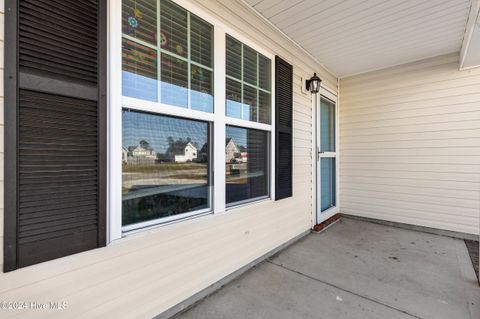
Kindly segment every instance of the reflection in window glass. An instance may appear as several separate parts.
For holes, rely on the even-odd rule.
[[[321,128],[320,137],[320,151],[325,152],[335,152],[335,103],[327,99],[322,97],[320,105],[320,130]]]
[[[238,41],[231,37],[232,36],[227,35],[226,38],[226,75],[241,80],[242,78],[242,52],[241,54],[242,48],[242,44]]]
[[[271,61],[267,58],[256,51],[231,37],[232,36],[226,35],[226,114],[227,116],[260,123],[271,124]],[[240,88],[240,93],[237,89]]]
[[[122,0],[122,32],[125,34],[145,42],[155,45],[157,44],[157,19],[156,15],[157,11],[157,0]]]
[[[269,116],[271,113],[271,94],[268,93],[260,90],[259,91],[258,106],[259,122],[264,123],[270,124],[270,120]]]
[[[213,98],[213,72],[196,65],[191,65],[191,108],[197,110],[208,112],[212,112]]]
[[[257,122],[257,92],[258,90],[248,85],[244,85],[243,90],[243,94],[242,115],[242,119]]]
[[[161,16],[157,17],[157,0],[124,0],[123,5],[122,19],[123,41],[123,95],[131,97],[159,102],[166,104],[208,112],[213,112],[213,26],[169,0],[159,0]]]
[[[124,110],[123,115],[122,179],[122,222],[123,226],[208,208],[210,207],[209,149],[209,125],[205,122],[181,119],[177,118],[129,111]]]
[[[213,47],[213,29],[211,25],[193,15],[191,15],[191,57],[192,61],[193,61],[208,67],[213,67],[213,55],[212,51]]]
[[[336,206],[336,180],[335,171],[336,173],[335,164],[335,158],[321,158],[320,162],[321,198],[321,210],[322,212],[332,207]]]
[[[160,38],[160,42],[161,48],[165,50],[180,56],[187,57],[188,53],[187,49],[188,47],[188,15],[186,10],[170,1],[160,1],[160,21],[161,25]]]
[[[256,86],[257,84],[257,52],[249,47],[245,45],[243,45],[243,80],[248,83]]]
[[[146,100],[157,101],[157,56],[156,51],[129,40],[123,39],[122,55],[123,59],[122,74],[122,94],[126,96],[134,96]]]
[[[230,117],[242,118],[242,103],[241,105],[242,97],[242,86],[240,82],[227,78],[226,81],[226,115]]]
[[[271,60],[260,54],[259,55],[259,87],[265,90],[270,91],[271,89]]]
[[[178,106],[187,106],[188,100],[188,63],[181,59],[162,53],[161,70],[161,102],[167,104]]]
[[[232,204],[268,196],[268,149],[268,132],[231,126],[227,126],[226,131],[226,146],[225,150],[226,160],[226,204]]]

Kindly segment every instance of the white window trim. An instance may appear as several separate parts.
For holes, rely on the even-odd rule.
[[[275,54],[259,45],[242,34],[229,27],[206,11],[187,0],[174,0],[172,1],[213,25],[214,29],[214,113],[210,113],[122,96],[122,2],[117,0],[108,0],[108,63],[109,67],[108,78],[108,131],[107,210],[107,218],[108,224],[107,239],[108,243],[121,238],[127,232],[132,233],[158,226],[180,222],[187,219],[213,214],[219,214],[227,212],[225,195],[226,183],[225,151],[224,147],[226,135],[226,125],[232,125],[240,127],[256,129],[270,132],[269,177],[269,195],[247,203],[243,202],[228,208],[229,213],[245,206],[249,206],[269,200],[273,201],[275,197],[275,67]],[[122,166],[121,162],[122,154],[122,111],[125,108],[163,115],[171,115],[189,119],[201,120],[210,122],[213,127],[211,141],[214,150],[210,165],[213,176],[211,209],[192,212],[179,215],[145,222],[131,226],[122,226]],[[225,42],[226,34],[228,34],[271,60],[271,125],[238,119],[225,116],[225,65],[226,61]]]
[[[122,96],[122,108],[148,112],[154,114],[168,115],[173,116],[196,120],[206,121],[213,122],[214,118],[214,113],[209,113],[191,109],[180,107],[178,107],[162,103]],[[158,111],[161,109],[161,112]]]
[[[250,121],[236,118],[229,117],[225,117],[226,124],[245,128],[248,128],[266,131],[272,132],[272,125],[255,122]]]

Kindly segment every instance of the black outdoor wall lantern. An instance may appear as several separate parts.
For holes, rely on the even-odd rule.
[[[314,73],[314,75],[308,80],[306,80],[306,87],[307,91],[309,91],[313,94],[315,94],[319,92],[320,88],[320,84],[322,80]]]

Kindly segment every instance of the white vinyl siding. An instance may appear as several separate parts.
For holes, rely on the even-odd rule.
[[[312,122],[311,95],[301,93],[301,78],[309,77],[316,71],[330,89],[336,90],[337,80],[312,59],[239,2],[225,1],[193,1],[196,5],[252,42],[267,48],[294,65],[294,87],[293,144],[294,148],[293,171],[293,197],[277,201],[267,200],[232,209],[222,214],[205,216],[138,233],[116,241],[106,247],[89,251],[31,266],[7,273],[0,273],[0,300],[55,301],[68,301],[68,309],[64,311],[28,311],[28,317],[69,318],[76,316],[80,318],[150,318],[173,306],[312,227],[312,160],[311,156],[312,134]],[[0,313],[1,318],[17,316],[26,310],[17,310]],[[175,1],[188,9],[191,1]]]
[[[458,71],[458,54],[449,54],[340,80],[340,190],[341,196],[340,211],[343,213],[474,234],[479,234],[480,188],[480,70]]]

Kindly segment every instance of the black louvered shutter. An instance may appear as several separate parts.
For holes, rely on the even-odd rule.
[[[276,141],[275,168],[276,172],[275,177],[275,200],[287,198],[292,196],[293,183],[292,172],[293,148],[293,130],[293,66],[277,56],[275,60],[275,95]]]
[[[11,197],[6,201],[5,224],[5,271],[11,270],[105,245],[105,219],[106,198],[105,194],[106,102],[106,0],[31,0],[7,1],[6,50],[6,84],[11,90],[6,95],[6,166],[9,171],[6,175],[6,194]]]

